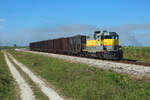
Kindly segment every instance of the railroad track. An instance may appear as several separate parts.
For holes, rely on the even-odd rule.
[[[124,59],[120,60],[105,60],[108,61],[120,63],[130,64],[139,65],[146,66],[150,67],[150,63],[148,62],[141,61],[137,60]],[[97,58],[96,57],[96,59],[97,59]]]
[[[150,63],[148,62],[141,61],[135,60],[123,59],[118,61],[118,62],[122,63],[133,64],[138,65],[149,66],[150,68]]]
[[[150,62],[146,62],[137,60],[126,59],[116,60],[110,60],[102,59],[95,57],[87,57],[79,56],[75,56],[78,57],[89,58],[96,59],[100,59],[101,60],[114,62],[121,63],[129,64],[140,65],[150,67]],[[63,55],[64,55],[64,54],[63,53]],[[70,55],[69,54],[69,56],[70,56]],[[73,56],[74,56],[74,55],[73,54]]]

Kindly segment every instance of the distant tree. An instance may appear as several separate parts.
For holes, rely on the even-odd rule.
[[[14,48],[18,47],[16,46],[18,45],[14,44]]]

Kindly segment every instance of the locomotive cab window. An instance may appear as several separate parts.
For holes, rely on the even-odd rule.
[[[105,39],[112,39],[112,36],[104,36]]]
[[[112,39],[119,39],[119,37],[117,36],[112,36]]]
[[[104,36],[105,39],[119,39],[119,37],[117,36],[113,36],[109,35],[111,36]]]

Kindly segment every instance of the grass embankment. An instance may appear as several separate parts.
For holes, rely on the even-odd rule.
[[[16,94],[14,93],[16,93],[14,83],[13,77],[12,77],[7,65],[6,64],[4,57],[4,56],[0,50],[0,100],[17,100],[14,98],[16,98]]]
[[[68,98],[72,98],[78,100],[148,100],[150,97],[150,82],[143,80],[136,80],[131,78],[127,75],[122,74],[118,74],[114,72],[102,70],[97,68],[91,67],[85,64],[70,63],[63,60],[53,58],[49,58],[44,56],[28,53],[22,52],[11,51],[11,54],[20,61],[26,65],[37,74],[41,76],[41,77],[45,79],[58,89],[59,89],[60,92]]]
[[[12,61],[12,60],[9,56],[9,58],[11,62],[12,63],[14,63],[13,64],[17,70],[18,70],[21,75],[30,86],[33,91],[33,92],[35,96],[36,100],[48,100],[48,98],[40,89],[29,77],[25,72],[23,72],[21,68]]]
[[[150,47],[125,47],[123,48],[124,54],[124,58],[126,59],[139,60],[143,61],[150,62]]]

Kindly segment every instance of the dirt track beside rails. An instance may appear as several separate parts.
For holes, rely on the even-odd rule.
[[[28,52],[42,55],[46,56],[51,57],[62,59],[73,62],[75,62],[87,64],[91,66],[94,66],[98,68],[110,70],[120,73],[125,73],[136,76],[136,77],[140,78],[147,77],[145,78],[150,78],[150,66],[144,66],[140,65],[128,64],[115,62],[102,60],[88,58],[78,57],[65,55],[55,54],[49,53],[37,52],[29,51],[25,51],[23,52]]]
[[[13,64],[12,64],[8,58],[7,54],[5,53],[4,52],[5,59],[8,66],[10,70],[10,71],[12,74],[18,85],[20,89],[20,94],[21,100],[35,100],[35,96],[34,96],[33,92],[30,87],[25,80],[20,74]]]
[[[50,100],[65,100],[57,94],[53,89],[49,88],[49,85],[48,87],[44,81],[43,81],[30,70],[24,65],[16,60],[12,55],[8,53],[9,56],[15,64],[16,64],[30,77],[34,83],[38,84],[37,85],[41,90],[49,99]],[[30,99],[25,99],[28,100]]]

